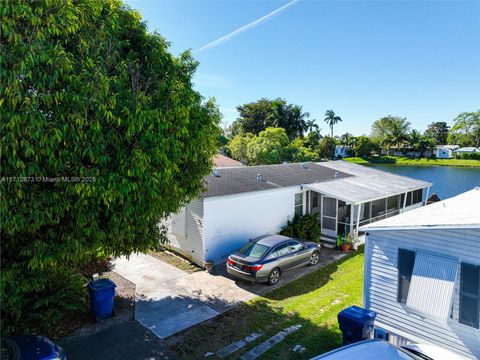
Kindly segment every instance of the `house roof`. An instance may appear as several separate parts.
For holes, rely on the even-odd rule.
[[[454,150],[459,148],[459,145],[436,145],[436,149],[445,149]]]
[[[215,169],[212,173],[204,178],[206,185],[207,191],[203,193],[203,197],[221,196],[249,192],[303,185],[308,188],[321,192],[326,195],[339,198],[349,203],[354,203],[393,195],[408,191],[431,186],[430,183],[382,171],[376,169],[339,160],[316,163],[292,163],[273,165],[251,166],[224,168]]]
[[[219,196],[272,189],[299,185],[330,180],[337,178],[348,177],[352,175],[339,172],[335,170],[317,163],[308,162],[310,163],[292,163],[272,165],[251,166],[220,168],[215,169],[212,173],[204,178],[207,190],[202,196],[207,197]]]
[[[215,168],[224,167],[244,166],[241,162],[228,157],[221,154],[216,154],[213,159]]]
[[[460,228],[464,227],[473,228],[480,228],[480,186],[451,198],[412,210],[396,216],[383,220],[360,227],[361,231],[392,230],[415,228]]]
[[[423,188],[431,186],[431,183],[411,178],[390,173],[373,168],[344,161],[330,161],[323,164],[324,166],[340,172],[349,174],[353,176],[320,183],[306,185],[306,187],[329,196],[337,198],[349,203],[361,203],[391,196],[409,191]]]
[[[480,151],[480,149],[479,149],[475,147],[464,147],[457,149],[456,152],[476,152]]]

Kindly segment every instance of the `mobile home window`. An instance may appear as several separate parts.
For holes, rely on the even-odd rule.
[[[295,195],[295,215],[301,216],[302,214],[303,216],[303,193],[298,193],[296,194]]]
[[[422,202],[423,195],[423,191],[424,190],[421,189],[413,191],[413,195],[412,204],[416,204]]]
[[[411,280],[415,261],[415,252],[403,249],[399,249],[398,254],[398,288],[397,301],[402,303],[406,303]]]
[[[461,266],[460,295],[460,307],[459,322],[466,325],[479,329],[480,294],[480,266],[470,265],[472,264],[462,263]]]

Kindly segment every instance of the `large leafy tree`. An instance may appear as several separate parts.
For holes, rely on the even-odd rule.
[[[425,132],[425,136],[435,139],[436,143],[440,145],[442,144],[446,144],[447,143],[447,139],[450,127],[448,126],[446,122],[431,122],[433,123],[429,124]]]
[[[329,126],[331,130],[331,136],[333,139],[333,129],[336,124],[342,121],[341,117],[335,114],[336,113],[332,110],[327,110],[325,114],[325,116],[324,120]]]
[[[167,51],[168,43],[160,35],[149,33],[139,15],[115,0],[93,1],[40,1],[22,2],[3,0],[0,5],[1,23],[0,55],[1,159],[3,180],[1,184],[1,298],[2,320],[13,326],[28,325],[27,318],[36,316],[37,324],[45,314],[60,316],[72,299],[65,299],[76,266],[99,254],[121,255],[155,248],[164,237],[157,225],[162,218],[200,193],[203,176],[210,171],[212,157],[215,153],[220,115],[213,101],[203,102],[201,95],[193,90],[191,80],[197,65],[188,52],[176,57]]]
[[[410,129],[410,123],[404,118],[389,115],[380,119],[376,120],[372,125],[372,138],[380,142],[382,146],[389,147],[402,147],[408,141],[408,137]]]
[[[310,115],[308,112],[304,112],[301,106],[287,103],[286,100],[279,98],[272,100],[264,98],[257,101],[238,106],[239,118],[232,123],[231,128],[232,135],[237,135],[241,133],[251,133],[256,135],[270,127],[284,128],[290,140],[302,135],[308,130],[307,122]]]
[[[322,158],[327,158],[329,159],[334,158],[335,154],[336,142],[334,138],[333,137],[325,136],[320,141],[318,148],[319,156]]]
[[[449,144],[457,144],[461,146],[469,146],[480,147],[480,110],[475,112],[464,112],[460,114],[456,117],[454,121],[454,125],[451,130],[449,134],[448,139]]]
[[[353,150],[356,156],[364,157],[368,157],[371,156],[372,152],[376,150],[377,148],[376,146],[368,136],[359,136],[355,138],[355,139],[353,147]]]
[[[285,155],[285,149],[289,142],[285,129],[281,128],[275,128],[269,127],[258,135],[249,141],[247,149],[247,154],[250,164],[254,165],[267,164],[277,164],[283,162]]]

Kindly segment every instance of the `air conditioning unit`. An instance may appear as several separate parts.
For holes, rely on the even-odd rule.
[[[386,341],[389,341],[389,333],[387,330],[380,328],[375,328],[374,331],[374,338],[377,339],[382,339]]]

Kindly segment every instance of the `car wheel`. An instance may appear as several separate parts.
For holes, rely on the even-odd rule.
[[[319,260],[319,253],[320,252],[314,251],[311,256],[309,263],[309,265],[314,266],[318,264]]]
[[[279,269],[278,268],[274,268],[270,273],[268,277],[268,284],[270,285],[274,285],[279,281],[281,274]]]

